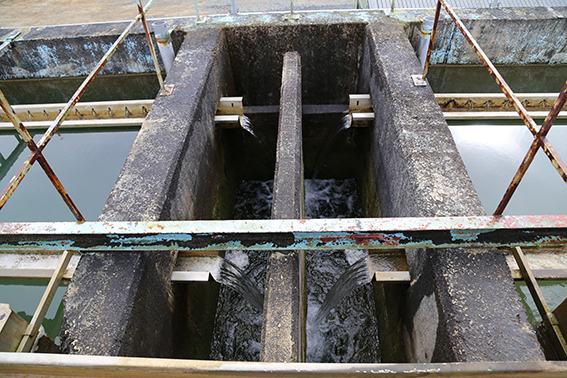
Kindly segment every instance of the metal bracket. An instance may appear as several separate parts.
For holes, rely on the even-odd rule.
[[[414,86],[421,87],[426,86],[427,84],[426,80],[423,79],[423,75],[421,74],[417,74],[415,75],[411,75],[412,81],[413,79]]]
[[[163,86],[165,88],[159,91],[158,96],[167,96],[171,95],[174,89],[175,85],[173,84],[167,84]]]

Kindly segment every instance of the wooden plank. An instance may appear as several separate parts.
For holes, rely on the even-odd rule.
[[[410,275],[409,271],[384,272],[374,272],[372,281],[384,283],[391,282],[391,283],[396,282],[396,283],[403,282],[410,282]]]
[[[23,337],[17,349],[17,352],[29,352],[32,347],[38,331],[52,301],[60,282],[73,254],[73,252],[65,250],[62,254],[59,263],[46,288],[43,296],[38,306],[30,323],[25,330]]]
[[[19,315],[12,310],[9,304],[0,303],[0,352],[15,352],[22,337],[23,333],[28,325],[28,323]]]
[[[563,360],[567,359],[567,343],[560,329],[556,318],[549,308],[533,273],[530,268],[520,247],[517,247],[512,250],[517,263],[520,269],[523,278],[526,283],[545,325],[547,332],[551,338],[557,354],[559,358]]]
[[[0,279],[50,279],[53,274],[55,270],[53,269],[17,269],[19,268],[4,269],[0,268]],[[61,278],[64,280],[70,280],[75,270],[73,269],[67,269]]]

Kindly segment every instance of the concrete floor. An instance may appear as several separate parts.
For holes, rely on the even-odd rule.
[[[0,27],[22,27],[103,22],[129,20],[135,17],[137,13],[136,0],[38,0],[31,2],[24,0],[0,0]],[[194,2],[190,0],[157,0],[148,13],[149,18],[195,16]],[[237,11],[242,12],[285,11],[290,9],[290,0],[235,0]],[[299,10],[332,9],[354,9],[354,0],[294,0],[294,9]],[[231,0],[198,0],[197,3],[200,15],[229,14],[231,10]],[[148,0],[142,0],[143,5]]]

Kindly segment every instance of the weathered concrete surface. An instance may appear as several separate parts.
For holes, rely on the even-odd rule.
[[[321,23],[317,23],[305,18],[293,25],[272,16],[262,18],[264,24],[252,24],[240,27],[226,27],[226,33],[235,84],[236,92],[246,94],[245,105],[278,105],[280,101],[280,85],[282,77],[281,67],[284,53],[291,50],[297,51],[302,58],[302,104],[348,104],[348,94],[356,90],[359,62],[362,52],[362,42],[364,35],[364,25],[360,23],[347,24],[335,15]]]
[[[302,14],[300,20],[293,24],[282,20],[281,14],[266,14],[250,16],[224,16],[208,17],[204,25],[195,26],[195,18],[182,18],[185,12],[175,12],[170,25],[178,31],[174,35],[174,48],[178,46],[184,34],[195,28],[213,27],[225,27],[237,92],[251,94],[245,101],[246,105],[277,105],[279,101],[280,64],[284,53],[294,46],[304,59],[304,104],[344,103],[343,98],[335,99],[343,93],[352,93],[352,82],[357,80],[360,41],[364,24],[385,17],[381,12],[344,12],[322,12]],[[514,8],[463,10],[457,12],[478,42],[495,64],[567,64],[567,7],[544,8]],[[126,26],[126,22],[109,22],[102,24],[92,24],[21,28],[22,36],[17,39],[12,50],[0,57],[0,79],[75,76],[86,75]],[[481,64],[478,58],[444,11],[443,11],[432,56],[432,64]],[[153,72],[153,66],[141,26],[137,26],[101,73],[130,73]],[[418,45],[420,21],[426,15],[432,15],[432,10],[399,10],[392,16],[406,23],[406,31],[414,46]],[[334,61],[344,62],[335,77],[322,75],[321,66]],[[0,20],[0,37],[7,35],[13,30]],[[260,87],[254,88],[250,83],[250,71],[259,77]]]
[[[0,79],[21,79],[55,77],[87,76],[93,68],[128,25],[130,23],[107,23],[105,24],[90,24],[67,26],[45,27],[38,27],[22,30],[22,35],[13,43],[13,47],[0,58]],[[100,73],[103,74],[116,74],[153,72],[155,70],[141,23],[137,24]],[[181,35],[174,35],[174,44],[177,49],[181,41]],[[8,34],[10,29],[0,29],[0,35]]]
[[[213,119],[219,98],[229,93],[226,84],[230,82],[223,35],[220,29],[197,30],[187,39],[177,57],[166,82],[176,86],[171,96],[158,97],[142,127],[101,215],[99,220],[172,220],[213,218],[219,189],[222,185],[222,158],[218,131],[214,125]],[[171,275],[175,260],[175,253],[107,254],[85,254],[80,261],[65,297],[65,319],[61,332],[62,348],[66,353],[79,354],[168,357],[173,355],[173,347]]]
[[[305,318],[305,251],[282,252],[274,251],[269,257],[267,269],[260,360],[268,362],[305,362],[304,322]],[[301,58],[297,52],[289,52],[284,55],[283,62],[279,127],[278,134],[272,208],[272,219],[304,219],[304,196],[302,151]]]
[[[415,87],[409,75],[421,72],[419,63],[403,31],[403,24],[392,20],[385,20],[380,23],[369,23],[362,67],[360,93],[370,93],[376,115],[373,131],[369,174],[374,180],[381,215],[391,217],[428,216],[484,215],[484,211],[464,166],[446,123],[429,87]],[[492,361],[517,361],[544,360],[543,354],[516,291],[503,255],[495,250],[450,249],[446,250],[406,250],[412,280],[405,311],[405,335],[407,356],[410,362]]]
[[[535,7],[531,8],[484,8],[460,10],[455,11],[481,47],[494,64],[516,65],[521,64],[567,64],[567,7]],[[444,9],[436,32],[435,41],[431,58],[431,64],[481,64],[480,60]],[[420,21],[427,14],[435,14],[433,10],[428,12],[418,11],[401,11],[396,17],[405,21]],[[408,30],[412,44],[416,49],[419,44],[420,24],[414,23]]]

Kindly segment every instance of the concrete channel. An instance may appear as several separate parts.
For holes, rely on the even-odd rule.
[[[331,117],[342,117],[342,110],[301,115],[301,105],[329,109],[348,104],[349,94],[369,94],[375,117],[368,127],[353,128],[337,147],[322,175],[355,178],[359,184],[364,217],[441,217],[486,215],[430,86],[416,87],[410,76],[422,72],[416,53],[421,18],[432,11],[405,11],[392,18],[378,12],[347,11],[302,14],[294,23],[278,14],[210,17],[204,24],[195,24],[194,19],[172,19],[175,59],[165,83],[175,87],[170,95],[157,95],[98,221],[204,220],[229,219],[237,181],[244,179],[267,180],[275,177],[272,218],[303,218],[303,178],[312,175],[319,147],[324,141],[321,130]],[[560,374],[567,370],[567,364],[548,364],[518,295],[503,253],[494,249],[406,249],[406,256],[412,283],[372,283],[379,330],[381,362],[390,363],[464,363],[474,363],[510,363],[500,371],[512,373],[529,365]],[[64,321],[60,336],[62,353],[77,355],[195,359],[208,359],[219,287],[214,281],[172,285],[171,278],[177,253],[137,253],[87,253],[82,255],[66,293]],[[487,53],[498,64],[567,64],[567,8],[536,8],[464,10],[459,14]],[[60,26],[28,29],[0,59],[0,79],[11,80],[84,75],[125,26],[121,23]],[[266,283],[261,359],[266,362],[304,362],[304,251],[282,253],[275,251],[270,254]],[[245,149],[236,129],[221,129],[214,121],[220,97],[243,96],[245,107],[258,110],[248,116],[277,151],[275,164],[262,160],[258,145]],[[142,30],[136,29],[102,74],[150,73],[153,68]],[[479,62],[447,18],[442,18],[432,58],[432,64],[475,64]],[[16,359],[5,366],[21,369],[22,363]],[[0,29],[0,37],[11,33],[10,29]],[[437,370],[449,374],[456,370]]]

